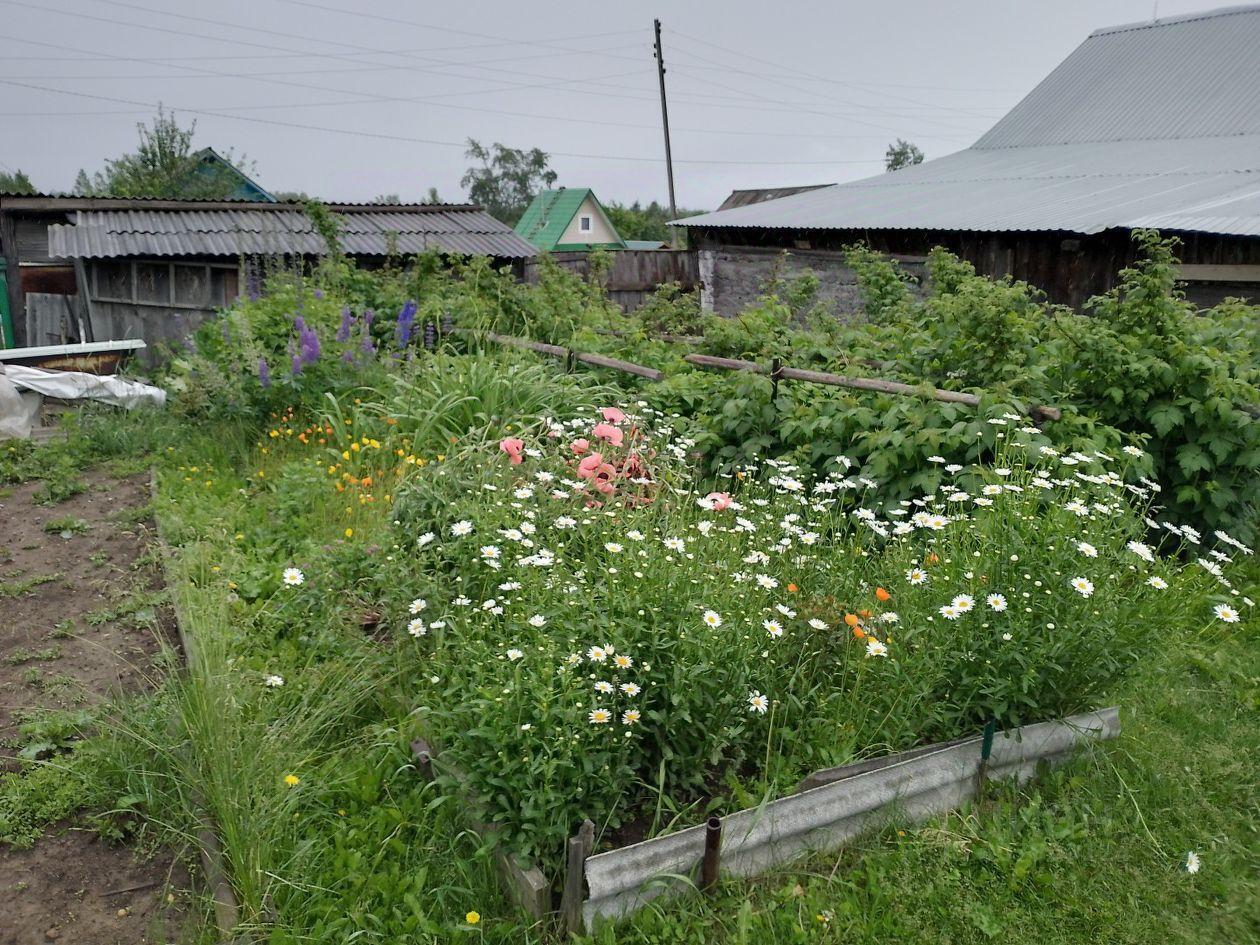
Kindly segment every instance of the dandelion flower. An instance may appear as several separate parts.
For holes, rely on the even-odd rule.
[[[287,586],[298,586],[304,583],[305,577],[302,571],[295,567],[285,568],[282,575],[283,583]]]
[[[641,721],[641,711],[634,709],[629,709],[622,713],[621,721],[623,725],[630,726],[637,724]]]
[[[1073,589],[1082,596],[1088,598],[1094,593],[1094,586],[1092,582],[1083,577],[1076,577],[1071,579],[1070,584]]]
[[[1008,604],[1004,595],[997,593],[987,595],[986,602],[991,609],[995,612],[1001,613],[1007,610]]]
[[[723,622],[723,618],[719,614],[712,610],[706,610],[702,618],[704,623],[711,628],[717,628],[721,626]]]
[[[475,925],[480,922],[481,917],[477,911],[473,910],[468,912],[465,917],[466,924]]]
[[[866,657],[886,657],[888,654],[888,647],[884,643],[872,637],[867,639],[866,648]]]
[[[588,719],[591,724],[606,724],[610,722],[612,717],[611,712],[605,709],[594,709],[588,715]]]
[[[1216,604],[1213,609],[1215,616],[1222,621],[1228,623],[1237,623],[1240,619],[1240,615],[1238,611],[1225,604]]]
[[[409,606],[409,613],[413,615],[417,615],[427,608],[427,601],[423,599],[414,599]]]
[[[290,787],[294,787],[300,783],[300,779],[298,776],[291,774],[286,774],[283,780],[285,784]]]
[[[769,707],[769,699],[758,691],[754,690],[749,693],[748,701],[750,710],[759,714],[765,714]]]

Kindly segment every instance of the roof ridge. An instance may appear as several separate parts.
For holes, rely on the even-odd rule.
[[[1260,4],[1245,4],[1218,8],[1145,21],[1141,21],[1101,28],[1091,32],[1087,38],[1090,39],[1106,35],[1163,27],[1233,15],[1256,13],[1260,13]]]

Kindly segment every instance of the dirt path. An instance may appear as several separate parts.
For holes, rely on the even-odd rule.
[[[36,713],[75,714],[124,693],[143,689],[169,668],[159,665],[159,638],[168,633],[170,616],[160,599],[161,573],[144,555],[154,534],[148,512],[148,475],[119,479],[99,471],[83,476],[87,490],[51,507],[37,504],[40,482],[0,489],[0,772],[19,770],[18,751],[33,740],[19,728]],[[175,941],[188,875],[167,856],[140,862],[128,847],[104,843],[95,833],[63,824],[50,831],[29,850],[14,850],[0,843],[0,945],[27,945],[50,941],[104,945]]]

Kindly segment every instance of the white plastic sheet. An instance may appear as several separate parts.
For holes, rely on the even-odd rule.
[[[34,426],[38,423],[43,399],[42,395],[31,391],[21,392],[7,375],[4,363],[0,363],[0,439],[11,438],[28,439]]]
[[[164,407],[167,394],[162,389],[137,382],[124,380],[115,376],[103,376],[71,371],[47,371],[27,366],[10,364],[5,367],[6,376],[18,390],[34,391],[45,396],[67,400],[90,399],[130,409],[140,406]]]

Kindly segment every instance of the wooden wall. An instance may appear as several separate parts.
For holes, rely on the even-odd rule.
[[[679,282],[686,291],[699,286],[696,253],[686,250],[619,250],[609,252],[611,266],[606,276],[608,297],[626,312],[635,311],[661,284]],[[554,252],[548,256],[556,264],[585,278],[590,275],[590,252]],[[542,262],[538,258],[527,260],[524,265],[524,282],[537,283]]]
[[[1062,232],[1013,232],[991,233],[914,230],[749,230],[733,229],[709,229],[697,234],[699,246],[713,248],[737,245],[785,248],[791,250],[835,250],[860,241],[883,253],[925,256],[934,246],[942,246],[973,264],[981,274],[996,277],[1010,275],[1043,289],[1050,300],[1079,309],[1088,298],[1113,288],[1119,270],[1131,264],[1137,256],[1129,230],[1109,230],[1099,234],[1085,235]],[[1234,237],[1209,234],[1177,234],[1182,241],[1180,253],[1183,263],[1229,265],[1260,264],[1260,237]],[[1187,296],[1198,303],[1210,305],[1225,295],[1238,295],[1260,301],[1260,286],[1191,283],[1186,286]]]

